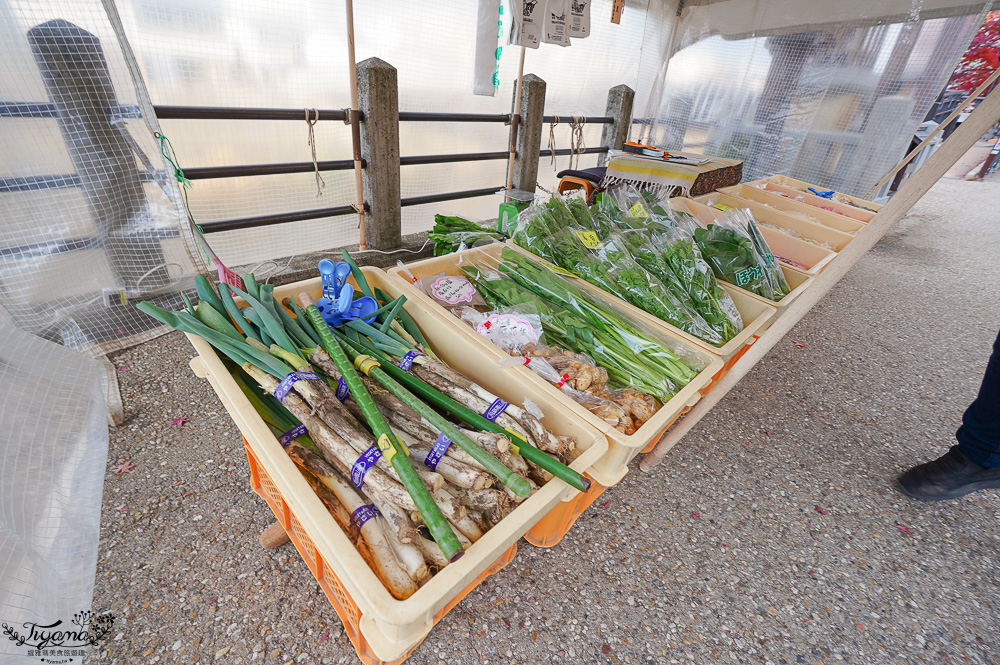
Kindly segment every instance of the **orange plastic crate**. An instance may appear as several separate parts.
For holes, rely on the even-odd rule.
[[[314,546],[313,541],[252,451],[244,437],[244,443],[250,469],[252,489],[264,499],[317,580],[343,624],[345,631],[361,661],[366,665],[396,665],[403,662],[423,642],[422,638],[400,657],[391,661],[380,660],[372,651],[360,628],[362,612],[330,567],[326,566],[324,560]],[[517,552],[516,542],[449,603],[433,616],[434,626],[465,597],[489,576],[501,570],[514,559]],[[574,499],[556,507],[549,515],[561,510],[561,506],[576,503]],[[577,514],[562,533],[566,532],[579,515]]]
[[[524,536],[525,540],[538,547],[549,548],[558,544],[569,531],[583,513],[607,488],[591,479],[591,487],[585,492],[581,492],[570,500],[562,502],[548,513],[530,530]]]

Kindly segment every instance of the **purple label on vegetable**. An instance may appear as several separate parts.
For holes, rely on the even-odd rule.
[[[363,453],[353,465],[351,471],[351,479],[356,488],[360,490],[363,484],[365,476],[369,469],[375,465],[377,461],[381,458],[382,454],[377,445],[373,445]]]
[[[435,470],[441,459],[446,453],[452,442],[444,433],[440,433],[425,459],[424,462],[431,470]]]
[[[306,380],[320,380],[321,378],[318,374],[311,372],[291,372],[283,378],[277,387],[274,391],[274,396],[281,402],[297,381]]]
[[[483,415],[485,418],[493,422],[502,414],[509,405],[509,403],[499,398],[497,398],[486,410]]]
[[[308,431],[305,425],[300,423],[278,438],[279,443],[284,447],[287,447],[294,440],[308,433]]]
[[[409,371],[411,368],[413,363],[416,358],[424,354],[414,351],[408,351],[398,364],[399,368],[405,371]]]
[[[346,401],[350,396],[350,392],[344,379],[342,377],[338,380],[338,384],[335,393],[336,397],[342,402],[346,402]]]
[[[380,514],[376,507],[370,503],[359,507],[351,515],[350,523],[352,530],[356,533],[361,529],[366,522]]]

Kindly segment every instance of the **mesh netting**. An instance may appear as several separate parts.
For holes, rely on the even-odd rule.
[[[0,233],[0,314],[24,329],[78,348],[100,343],[114,344],[153,327],[149,320],[133,310],[129,302],[140,297],[174,303],[177,291],[196,270],[192,237],[184,229],[176,182],[168,177],[153,134],[155,119],[116,36],[113,19],[99,1],[0,3],[0,40],[4,65],[0,69],[0,97],[6,117],[0,118],[0,203],[6,212]]]
[[[720,1],[687,3],[676,30],[676,52],[669,62],[662,95],[649,101],[646,114],[656,119],[646,130],[645,139],[659,146],[745,160],[744,181],[781,173],[837,190],[862,196],[902,156],[990,3],[941,7],[949,3],[863,2],[839,2],[832,8],[815,3],[799,3],[776,12],[777,3]]]
[[[118,3],[128,39],[134,48],[153,102],[158,105],[341,109],[350,105],[344,5],[318,0],[295,2],[264,0],[124,0]],[[500,87],[496,97],[472,96],[477,2],[418,3],[396,0],[356,5],[354,14],[357,61],[376,56],[397,68],[400,111],[509,114],[518,64],[517,47],[505,47],[500,62]],[[547,82],[545,113],[565,116],[556,131],[558,149],[570,149],[569,116],[603,116],[608,89],[622,83],[647,91],[655,81],[674,11],[663,5],[627,7],[620,25],[610,24],[611,0],[593,1],[591,35],[564,49],[550,44],[527,52],[525,68]],[[173,141],[183,167],[310,161],[305,115],[301,121],[162,120],[164,131]],[[323,172],[326,187],[318,198],[313,174],[198,180],[189,195],[196,221],[205,222],[347,205],[355,201],[353,174],[349,171]],[[356,243],[356,217],[346,215],[244,231],[209,234],[208,241],[226,263],[240,265]],[[509,127],[500,123],[403,122],[400,127],[400,153],[405,156],[469,152],[498,152],[507,149]],[[503,186],[506,179],[506,160],[402,167],[401,196],[406,197]],[[495,217],[500,197],[485,197],[403,208],[403,234],[429,229],[436,211],[480,219]],[[338,121],[317,124],[318,160],[342,160],[351,158],[350,128]],[[557,181],[546,156],[539,180],[552,189]],[[598,147],[601,126],[585,127],[585,145]],[[585,155],[580,166],[595,166],[598,157]],[[556,158],[560,169],[567,167],[569,157]]]

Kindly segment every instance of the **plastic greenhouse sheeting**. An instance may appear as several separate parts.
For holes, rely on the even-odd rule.
[[[153,132],[159,129],[128,46],[118,38],[117,16],[97,0],[24,3],[0,0],[0,205],[5,213],[0,228],[0,318],[28,331],[79,349],[100,345],[105,351],[134,343],[159,328],[131,306],[140,299],[157,300],[168,306],[180,302],[176,295],[204,265],[186,220],[177,183],[162,156]]]
[[[664,68],[662,93],[653,97],[644,111],[652,120],[639,134],[648,142],[667,149],[680,149],[745,160],[744,181],[781,173],[851,194],[862,195],[901,157],[992,2],[980,3],[936,1],[851,0],[835,3],[779,2],[775,0],[697,0],[685,3],[674,32],[671,57]]]
[[[96,360],[0,323],[0,337],[6,341],[0,355],[0,460],[0,619],[5,634],[0,635],[0,660],[4,663],[38,663],[38,658],[27,658],[27,645],[19,646],[8,638],[8,628],[22,635],[30,634],[30,624],[48,625],[62,620],[62,629],[76,629],[72,622],[79,613],[90,610],[96,566],[102,494],[108,447],[108,433],[104,400],[106,375]]]

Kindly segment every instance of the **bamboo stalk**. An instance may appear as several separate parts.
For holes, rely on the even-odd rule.
[[[404,450],[400,450],[400,445],[363,384],[352,370],[350,361],[317,309],[309,292],[299,293],[298,300],[321,340],[322,345],[339,369],[344,380],[365,415],[372,430],[378,437],[379,447],[395,468],[437,543],[448,558],[453,561],[464,553],[459,541],[417,474]]]
[[[355,50],[353,11],[353,0],[346,0],[346,16],[349,76],[351,96],[351,125],[356,197],[358,202],[352,206],[358,215],[359,247],[362,252],[367,249],[366,240],[365,217],[362,175],[362,162],[359,121],[358,89]]]

